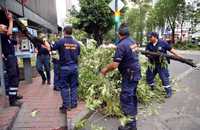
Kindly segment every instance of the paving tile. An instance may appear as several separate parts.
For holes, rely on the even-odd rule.
[[[57,92],[53,91],[53,87],[48,85],[41,85],[40,78],[38,77],[34,79],[32,84],[24,84],[20,87],[19,92],[24,97],[22,101],[23,101],[23,106],[22,106],[14,123],[12,130],[62,130],[62,127],[65,127],[67,123],[66,119],[66,115],[63,114],[59,112],[59,108],[62,103],[60,95],[60,92]],[[85,108],[85,104],[84,102],[80,102],[77,108],[72,110],[68,112],[68,115],[70,119],[75,117]],[[33,114],[35,111],[35,115]]]

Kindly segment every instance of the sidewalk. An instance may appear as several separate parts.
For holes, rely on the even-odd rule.
[[[59,108],[61,104],[61,101],[60,92],[54,91],[52,85],[41,85],[41,79],[38,77],[34,79],[32,84],[22,84],[20,88],[19,93],[24,97],[22,101],[23,103],[22,107],[21,107],[16,119],[13,125],[12,130],[61,130],[62,127],[66,127],[67,125],[66,115],[62,114],[59,112]],[[78,119],[80,119],[83,115],[84,117],[84,112],[86,112],[85,104],[82,102],[80,102],[77,108],[72,110],[68,112],[68,119],[70,119],[70,122],[73,123]],[[4,118],[5,119],[2,118],[3,121],[7,120]]]

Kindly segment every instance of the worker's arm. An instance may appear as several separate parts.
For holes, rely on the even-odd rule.
[[[115,70],[117,67],[118,69],[119,63],[117,62],[113,62],[109,64],[101,70],[101,74],[105,76],[108,72]]]
[[[9,21],[9,27],[8,25],[7,35],[12,35],[13,25],[13,17],[11,13],[9,12],[7,12],[7,17]]]
[[[170,51],[172,54],[180,58],[184,58],[182,56],[178,54],[174,48],[173,47]]]
[[[36,48],[35,47],[35,52],[38,53],[38,49]]]
[[[41,45],[42,47],[48,49],[46,50],[51,51],[51,48],[49,43],[48,43],[45,39],[44,44]]]
[[[8,27],[3,24],[0,24],[0,32],[3,33],[7,33],[8,29],[6,28]]]

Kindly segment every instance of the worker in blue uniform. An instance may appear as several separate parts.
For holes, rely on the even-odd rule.
[[[72,37],[72,32],[73,30],[71,25],[69,25],[64,28],[64,38],[62,38],[53,45],[52,49],[54,50],[58,50],[59,54],[60,70],[61,68],[60,79],[60,87],[61,95],[63,102],[62,107],[61,105],[60,110],[62,113],[66,113],[66,110],[69,110],[77,107],[77,103],[78,97],[77,98],[78,79],[78,60],[80,53],[80,46],[78,42]]]
[[[154,79],[157,73],[158,73],[160,78],[162,82],[162,84],[166,92],[166,97],[171,97],[172,95],[172,89],[170,85],[169,76],[168,65],[169,61],[170,60],[165,57],[160,56],[162,57],[147,56],[148,58],[149,64],[146,73],[146,79],[148,84],[153,91],[155,87]],[[182,58],[166,41],[159,39],[158,34],[155,32],[151,32],[147,34],[147,36],[149,40],[149,42],[146,47],[146,51],[155,52],[160,52],[166,54],[167,54],[167,51],[171,52],[173,54],[178,57],[180,57]]]
[[[17,100],[22,98],[22,96],[19,96],[17,95],[19,83],[19,70],[17,61],[17,57],[15,55],[15,50],[14,46],[18,43],[17,42],[16,40],[11,38],[13,26],[13,18],[11,13],[7,11],[5,13],[5,10],[0,10],[0,26],[2,49],[2,53],[4,64],[7,76],[6,82],[5,84],[6,84],[7,93],[9,97],[9,100],[10,106],[21,106],[21,102],[17,101]]]
[[[118,130],[137,130],[136,124],[137,106],[137,101],[138,103],[136,92],[138,83],[141,78],[141,68],[139,62],[137,51],[138,47],[135,41],[130,38],[129,36],[129,32],[127,24],[124,23],[120,25],[118,35],[119,33],[119,42],[117,46],[113,60],[113,62],[109,64],[104,68],[101,71],[102,75],[106,75],[109,71],[112,71],[117,68],[120,72],[122,76],[122,82],[121,87],[120,100],[121,108],[126,117],[130,115],[131,119],[125,126],[119,126]]]

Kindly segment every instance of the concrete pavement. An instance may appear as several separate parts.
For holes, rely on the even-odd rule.
[[[21,83],[19,92],[24,98],[20,101],[24,102],[19,111],[19,108],[9,107],[5,109],[5,111],[1,110],[0,115],[0,130],[11,130],[11,126],[13,130],[65,130],[66,126],[73,127],[76,121],[80,119],[87,114],[87,110],[84,103],[80,101],[77,108],[72,110],[67,113],[67,117],[65,114],[61,114],[59,111],[59,107],[60,107],[62,103],[61,101],[60,92],[54,91],[52,86],[47,84],[43,85],[42,86],[40,77],[38,77],[34,79],[32,84],[22,84]],[[10,112],[10,117],[9,115]],[[15,119],[16,116],[16,121]],[[72,129],[67,129],[70,130]]]
[[[138,125],[139,123],[139,130],[190,130],[199,130],[200,128],[200,79],[200,71],[196,70],[192,72],[188,76],[184,78],[180,81],[178,90],[175,95],[174,94],[172,98],[166,100],[166,102],[160,106],[159,113],[160,114],[152,116],[139,120]]]

